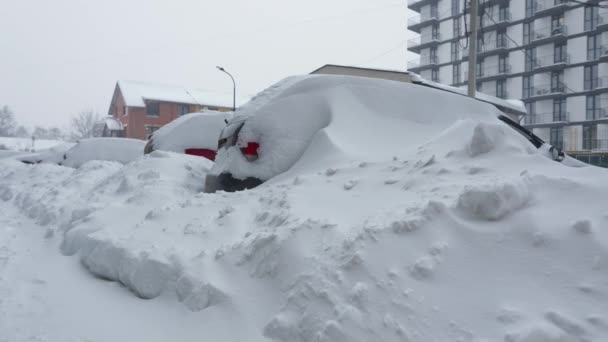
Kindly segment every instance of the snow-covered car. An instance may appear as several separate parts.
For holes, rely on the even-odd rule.
[[[469,120],[502,126],[506,123],[511,129],[510,134],[517,132],[526,138],[542,154],[559,162],[567,158],[560,150],[547,144],[540,138],[503,114],[495,106],[457,94],[412,84],[358,77],[313,75],[290,77],[263,92],[239,110],[220,134],[218,154],[215,165],[206,179],[206,192],[213,192],[217,190],[234,191],[254,187],[298,165],[321,165],[338,161],[342,159],[376,161],[389,159],[422,144],[445,131],[460,121]],[[569,163],[581,165],[569,157]]]
[[[157,130],[148,141],[143,152],[148,154],[155,150],[161,150],[200,156],[204,157],[213,161],[216,155],[218,138],[220,134],[231,114],[213,111],[202,112],[186,114],[173,121]]]
[[[65,166],[77,168],[87,162],[92,160],[113,161],[125,164],[141,157],[141,152],[144,148],[145,142],[141,140],[124,138],[91,138],[89,139],[82,139],[75,143],[68,143],[56,146],[50,149],[34,153],[19,156],[15,158],[27,164],[53,163]]]

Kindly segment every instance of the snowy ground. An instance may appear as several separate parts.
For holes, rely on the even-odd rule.
[[[33,144],[31,138],[0,137],[0,159],[2,156],[2,150],[21,151],[31,151],[32,149],[36,151],[53,147],[60,144],[64,143],[64,141],[54,140],[36,139]]]
[[[608,170],[594,167],[575,168],[548,159],[521,136],[497,120],[459,119],[450,124],[440,121],[404,127],[426,128],[426,134],[411,131],[410,143],[385,146],[394,149],[394,158],[385,150],[373,160],[347,151],[353,120],[328,126],[315,134],[296,165],[256,189],[235,193],[201,193],[211,162],[203,158],[157,151],[125,165],[92,160],[76,169],[49,164],[27,165],[8,159],[0,159],[0,341],[263,341],[451,341],[561,342],[608,341],[608,216],[604,201],[608,188]],[[376,130],[398,140],[396,120],[374,120]],[[357,100],[341,108],[353,115],[367,92],[348,93],[348,88],[336,89]],[[401,115],[405,107],[396,100],[390,114]],[[415,110],[421,120],[442,112]],[[363,104],[370,116],[373,102]]]
[[[0,188],[2,222],[0,330],[5,341],[99,341],[128,339],[132,341],[199,340],[203,335],[217,341],[368,341],[372,340],[395,341],[600,341],[608,337],[608,236],[604,230],[608,219],[602,200],[608,174],[600,168],[568,168],[534,154],[515,150],[506,163],[504,151],[491,151],[480,157],[465,153],[429,154],[428,145],[409,157],[366,165],[364,160],[294,177],[289,175],[255,190],[232,194],[200,194],[207,160],[157,151],[128,166],[107,162],[91,162],[76,170],[52,165],[26,165],[2,160]]]

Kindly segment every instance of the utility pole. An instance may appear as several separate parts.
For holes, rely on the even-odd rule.
[[[478,0],[470,0],[470,5],[471,9],[470,14],[470,23],[471,31],[469,39],[469,45],[468,88],[468,96],[475,98],[476,90],[476,77],[477,57],[477,39],[478,27],[477,23],[478,15]]]

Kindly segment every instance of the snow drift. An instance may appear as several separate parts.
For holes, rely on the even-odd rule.
[[[373,133],[346,129],[333,132],[332,120],[311,137],[297,166],[254,190],[232,193],[201,194],[204,174],[213,166],[206,159],[157,151],[127,165],[100,161],[86,163],[76,170],[54,165],[25,165],[12,161],[0,160],[0,208],[13,206],[37,222],[47,241],[61,243],[61,252],[78,257],[90,274],[122,284],[136,295],[169,306],[168,300],[183,304],[184,311],[201,322],[201,326],[189,325],[186,340],[197,341],[203,336],[211,340],[286,341],[496,341],[525,342],[602,341],[608,338],[608,233],[603,229],[608,223],[603,199],[608,188],[608,171],[596,167],[572,168],[547,159],[516,133],[492,118],[492,110],[482,105],[478,113],[446,124],[425,117],[425,107],[410,137],[410,145],[388,144],[377,154],[351,142],[354,137],[398,131],[390,114],[405,111],[400,101],[380,98],[387,109],[385,119],[374,120]],[[316,109],[349,108],[359,119],[369,112],[364,90],[360,96],[333,94]],[[8,312],[5,316],[3,336],[18,336],[19,324]],[[398,83],[370,81],[397,97],[404,88]],[[446,101],[449,112],[467,114],[467,106]],[[280,85],[261,95],[261,99],[278,96]],[[420,97],[436,94],[432,89],[420,88]],[[164,340],[159,336],[149,336],[145,341]],[[351,89],[369,81],[355,80]],[[81,339],[97,340],[95,336],[80,335]]]

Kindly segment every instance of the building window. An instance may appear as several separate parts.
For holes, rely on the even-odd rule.
[[[431,47],[430,50],[430,64],[434,64],[438,63],[437,54],[437,47]]]
[[[434,82],[439,82],[438,71],[437,69],[432,69],[431,72],[431,80]]]
[[[460,18],[454,18],[453,23],[453,33],[454,37],[460,37],[461,31],[461,25]]]
[[[186,104],[179,104],[178,107],[178,115],[182,115],[186,114],[190,112],[190,105]]]
[[[561,43],[559,44],[555,44],[554,47],[554,63],[563,63],[567,62],[567,48],[565,43]]]
[[[482,88],[482,82],[476,82],[476,90],[477,92],[481,92]]]
[[[451,61],[455,61],[459,60],[459,49],[458,42],[451,42]]]
[[[146,139],[150,139],[150,138],[154,132],[160,128],[160,126],[152,125],[145,125],[144,128],[145,126]]]
[[[484,62],[483,58],[481,58],[477,61],[476,76],[478,77],[482,77],[484,74]]]
[[[584,90],[590,90],[595,89],[598,85],[598,65],[593,65],[589,66],[585,66],[584,69]]]
[[[599,58],[600,54],[600,48],[601,50],[600,44],[599,35],[593,35],[587,37],[587,60],[595,60]]]
[[[506,80],[497,80],[496,83],[496,97],[503,98],[501,99],[507,98],[506,85]]]
[[[159,102],[149,101],[146,104],[146,115],[151,116],[159,116],[160,103]]]
[[[523,82],[522,91],[523,98],[528,98],[532,95],[533,89],[533,85],[532,78],[529,76],[525,76],[523,77],[522,78]]]
[[[535,48],[525,49],[525,71],[532,71],[535,65],[536,59],[536,50]]]
[[[526,17],[530,17],[534,15],[535,11],[534,9],[536,1],[534,0],[526,0],[525,7],[525,13]]]
[[[509,13],[509,8],[508,3],[505,5],[500,5],[499,10],[499,21],[506,21],[510,20]]]
[[[563,121],[567,121],[566,100],[567,99],[554,99],[553,102],[553,121],[556,122]]]
[[[584,125],[583,128],[583,148],[584,150],[588,150],[597,149],[597,125]]]
[[[564,14],[562,12],[561,14],[552,16],[551,23],[551,34],[553,35],[557,34],[564,33],[562,27],[564,26],[565,22]]]
[[[508,59],[507,57],[503,55],[504,56],[499,56],[498,65],[498,73],[501,74],[505,74],[509,72],[510,72],[508,64]]]
[[[431,4],[431,18],[439,18],[438,13],[438,6],[436,2]]]
[[[554,93],[560,92],[564,92],[565,88],[563,80],[564,80],[564,75],[562,71],[557,71],[559,72],[552,72],[551,75],[551,92]]]
[[[536,103],[534,102],[530,102],[525,104],[527,114],[524,120],[525,124],[533,124],[537,123],[536,116]]]
[[[433,24],[431,28],[432,30],[431,35],[432,33],[432,40],[438,40],[439,38],[439,28],[437,24]]]
[[[606,109],[601,107],[601,99],[599,95],[593,95],[591,96],[587,96],[586,101],[586,120],[594,120],[606,117]]]
[[[507,47],[507,42],[505,29],[501,29],[497,31],[496,36],[496,47],[499,48],[503,48]]]
[[[563,150],[563,130],[562,126],[557,128],[551,128],[550,131],[550,144],[555,147],[561,150]]]
[[[127,108],[126,106],[122,106],[122,114],[123,116],[127,115]]]
[[[455,85],[460,84],[461,82],[461,64],[459,63],[455,63],[457,64],[453,64],[453,75],[452,84]]]
[[[525,45],[530,43],[531,37],[532,23],[530,22],[528,23],[524,23],[523,26],[523,44]]]
[[[453,16],[459,15],[460,13],[460,0],[452,0],[452,4],[451,11]]]
[[[586,6],[584,10],[584,30],[587,31],[595,30],[597,27],[599,19],[599,15],[598,8],[597,6]]]

